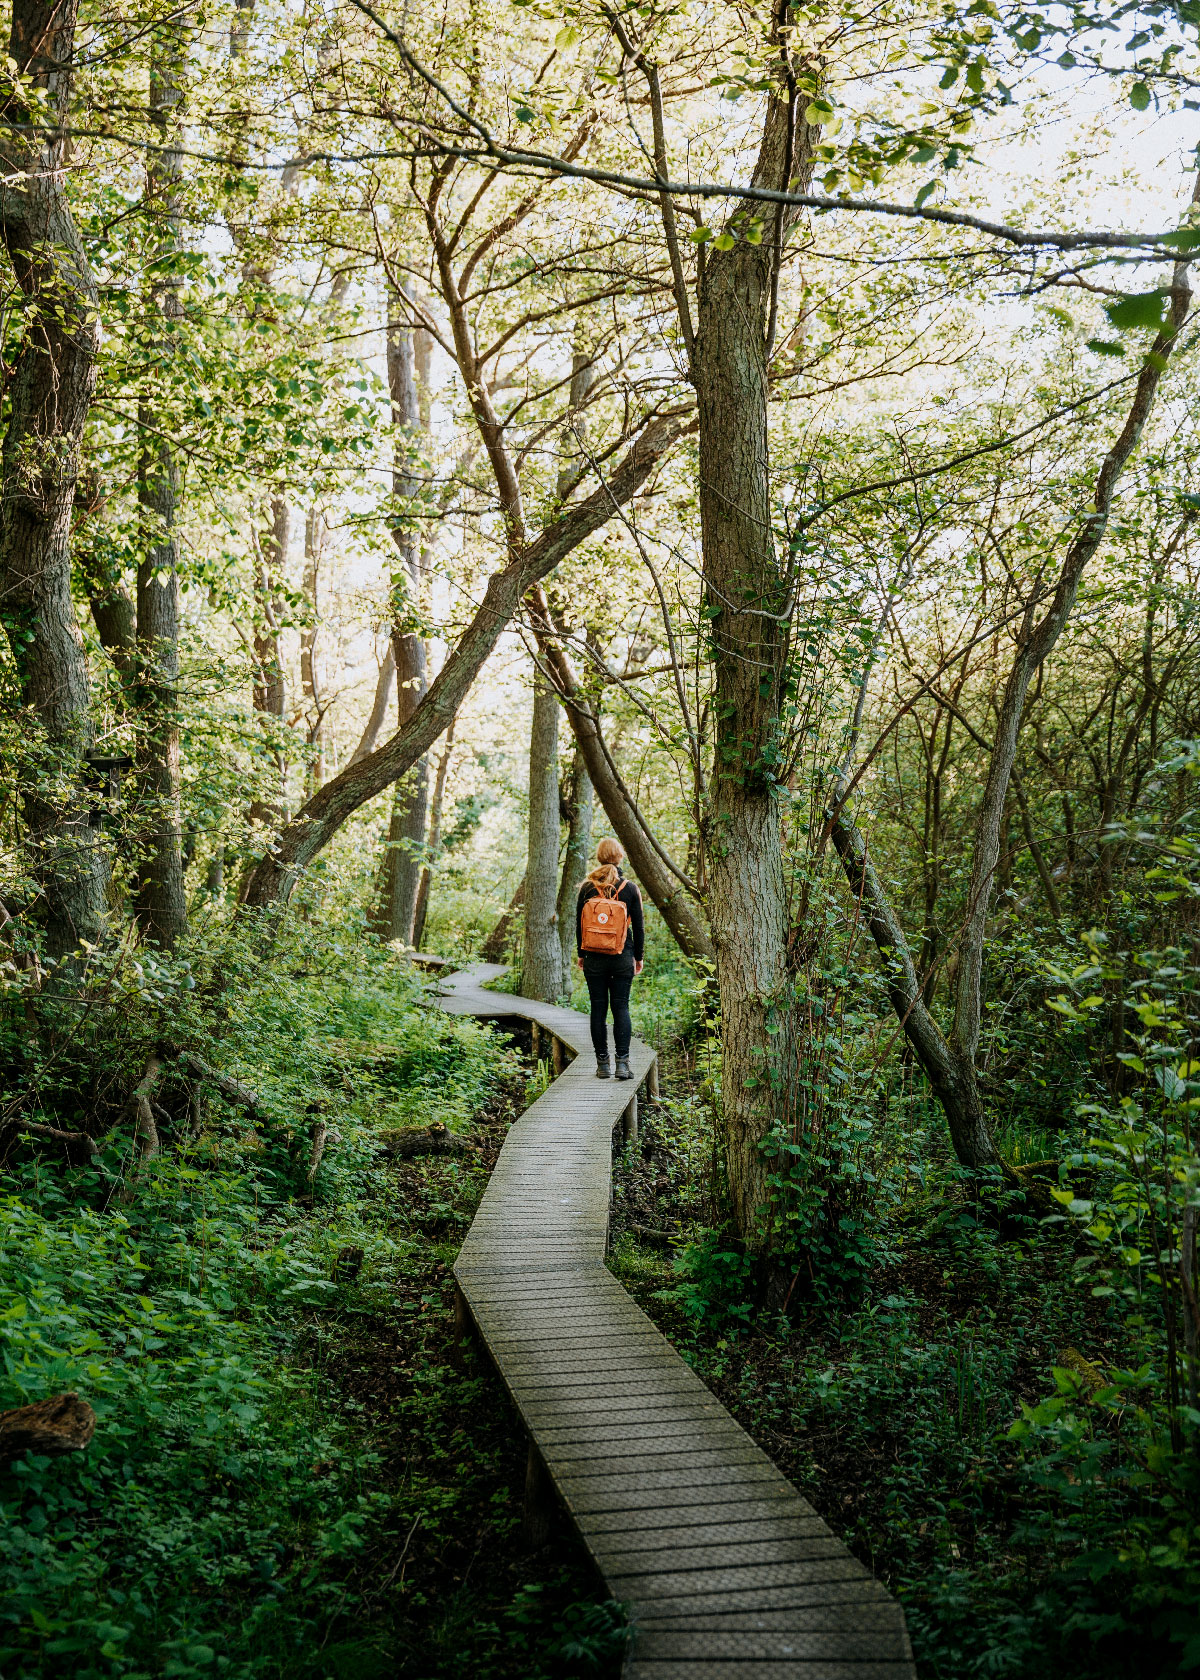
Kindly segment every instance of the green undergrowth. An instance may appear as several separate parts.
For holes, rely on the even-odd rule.
[[[262,971],[232,947],[222,953],[226,985],[215,992],[185,956],[137,974],[115,962],[98,1007],[81,1024],[67,997],[44,1005],[42,1041],[19,1065],[31,1113],[64,1126],[94,1118],[105,1143],[97,1167],[69,1167],[23,1144],[11,1148],[0,1186],[0,1408],[74,1389],[96,1410],[96,1434],[86,1453],[57,1458],[29,1455],[0,1471],[0,1671],[7,1680],[389,1676],[564,1680],[617,1672],[624,1631],[573,1539],[560,1533],[538,1554],[520,1543],[523,1436],[490,1367],[453,1341],[449,1268],[507,1126],[523,1104],[523,1070],[500,1035],[436,1012],[420,979],[371,948],[301,928]],[[163,1153],[138,1176],[130,1162],[129,1125],[100,1107],[96,1089],[130,1090],[150,1045],[167,1031],[255,1090],[261,1107],[254,1120],[207,1089],[202,1134],[191,1141],[186,1090],[167,1079],[160,1090]],[[387,1133],[437,1121],[472,1139],[468,1154],[404,1161],[386,1153]],[[309,1183],[313,1128],[326,1126],[325,1155]],[[102,1069],[86,1088],[71,1069]],[[12,1045],[25,1017],[6,1018]]]
[[[701,1375],[859,1557],[895,1592],[906,1608],[921,1680],[1011,1675],[1016,1680],[1156,1680],[1200,1672],[1200,1481],[1194,1432],[1173,1443],[1151,1399],[1157,1379],[1149,1323],[1075,1281],[1076,1246],[1062,1227],[1014,1215],[998,1224],[968,1201],[949,1166],[937,1164],[895,1204],[875,1235],[875,1270],[855,1288],[837,1268],[822,1282],[819,1253],[785,1281],[788,1315],[767,1308],[753,1267],[713,1220],[720,1207],[701,1081],[677,1071],[666,1106],[644,1111],[641,1145],[619,1162],[611,1266]]]

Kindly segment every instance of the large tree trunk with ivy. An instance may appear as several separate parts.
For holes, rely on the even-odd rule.
[[[559,1002],[563,986],[562,949],[556,920],[559,852],[558,699],[540,671],[535,676],[529,759],[529,808],[522,978],[523,993],[547,1002]]]
[[[20,696],[32,729],[17,773],[32,872],[40,885],[49,947],[59,954],[100,937],[106,913],[109,871],[97,830],[89,828],[83,764],[94,739],[89,674],[71,592],[70,535],[81,439],[94,391],[98,345],[97,294],[64,194],[65,139],[43,131],[27,100],[30,92],[49,97],[51,120],[66,123],[77,10],[76,1],[14,0],[9,46],[20,80],[6,98],[0,121],[3,179],[0,188],[0,228],[25,305],[25,329],[12,366],[6,394],[8,418],[2,449],[3,484],[0,505],[0,608],[12,651]]]
[[[705,837],[708,860],[708,907],[716,958],[722,1025],[722,1106],[732,1218],[738,1233],[754,1250],[763,1246],[767,1186],[763,1139],[788,1116],[793,1044],[787,954],[788,898],[778,793],[789,608],[788,583],[775,544],[770,496],[767,409],[773,274],[787,221],[757,245],[742,236],[729,249],[710,252],[701,281],[693,370],[699,405],[699,477],[705,599],[714,690],[714,763]],[[794,133],[787,99],[771,97],[754,178],[757,185],[778,187],[790,179],[806,182],[811,171],[810,130],[797,116]],[[752,210],[748,204],[733,213],[743,235]]]
[[[157,320],[154,360],[140,404],[141,437],[138,490],[144,547],[137,574],[135,686],[138,796],[142,819],[135,888],[137,919],[145,936],[169,948],[185,933],[187,920],[181,847],[180,801],[178,512],[183,478],[181,461],[171,443],[154,387],[161,387],[175,354],[177,329],[183,313],[179,292],[180,276],[171,270],[171,258],[181,251],[179,189],[182,161],[183,62],[184,38],[177,26],[167,26],[155,39],[150,70],[150,116],[162,142],[147,164],[146,209],[149,221],[154,277],[148,302],[152,323]]]

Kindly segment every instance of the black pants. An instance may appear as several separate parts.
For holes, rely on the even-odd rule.
[[[592,969],[585,966],[584,975],[590,996],[590,1029],[593,1045],[598,1058],[608,1057],[607,1015],[611,1006],[616,1053],[618,1057],[629,1056],[632,1028],[629,1004],[633,975],[629,970]]]

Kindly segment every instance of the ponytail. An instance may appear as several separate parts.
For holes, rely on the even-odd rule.
[[[601,841],[597,848],[597,867],[590,871],[585,880],[604,896],[611,896],[620,878],[619,864],[624,859],[624,853],[619,843],[610,838]]]

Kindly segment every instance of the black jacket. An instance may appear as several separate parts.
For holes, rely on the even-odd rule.
[[[633,882],[623,879],[616,895],[626,906],[629,913],[629,928],[624,949],[620,957],[610,957],[603,953],[584,952],[582,948],[582,910],[585,903],[593,897],[599,896],[596,887],[589,881],[585,881],[579,891],[576,910],[576,935],[577,953],[586,960],[609,962],[615,962],[631,956],[636,961],[643,961],[644,943],[644,924],[642,902],[637,886]]]

